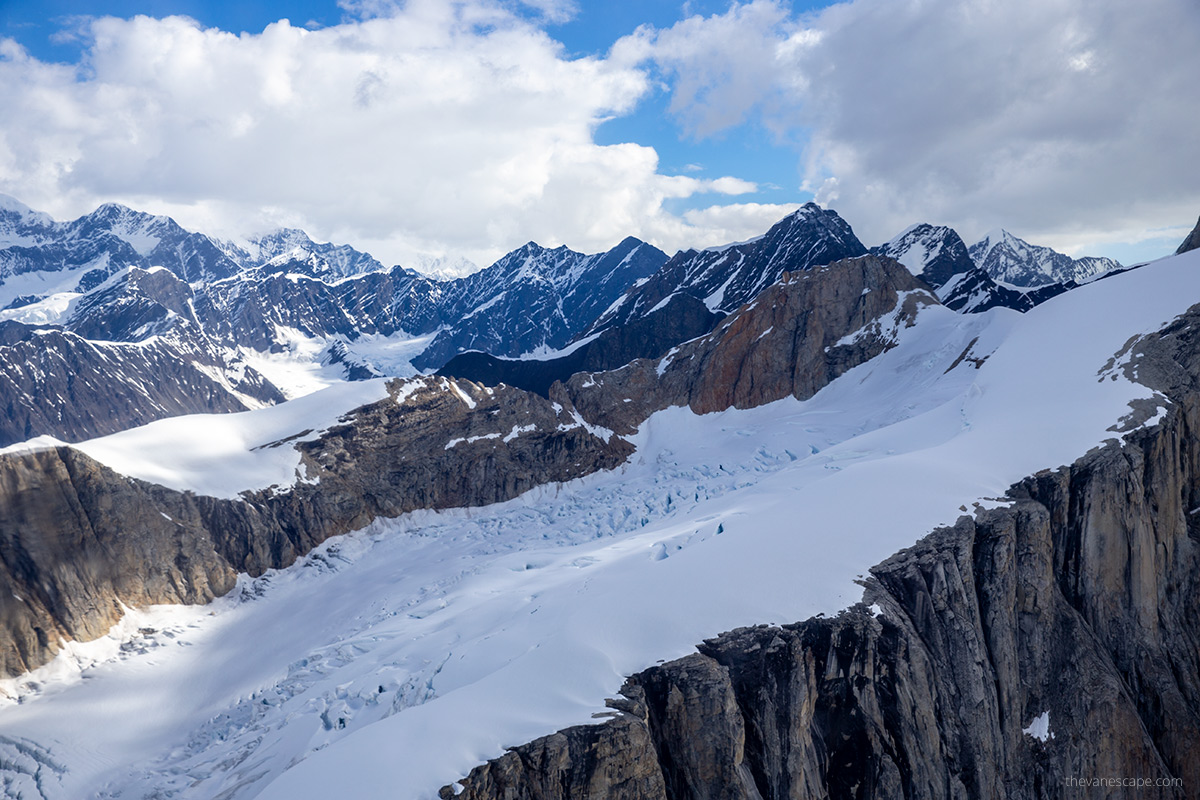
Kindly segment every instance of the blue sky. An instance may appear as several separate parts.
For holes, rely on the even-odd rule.
[[[351,242],[393,262],[456,254],[484,262],[530,239],[595,251],[633,233],[670,249],[751,237],[798,204],[813,199],[838,210],[870,246],[919,221],[953,225],[969,243],[997,226],[1074,254],[1110,255],[1128,263],[1171,252],[1200,210],[1200,190],[1182,176],[1196,122],[1200,12],[1190,0],[1145,0],[1137,17],[1122,16],[1121,0],[1015,0],[999,6],[962,0],[854,0],[837,5],[783,0],[598,2],[563,0],[456,0],[407,0],[209,3],[196,0],[0,0],[0,101],[10,113],[0,124],[0,191],[64,218],[110,199],[174,216],[186,225],[236,237],[280,223],[305,227],[313,236]],[[170,15],[187,15],[198,25],[172,23]]]

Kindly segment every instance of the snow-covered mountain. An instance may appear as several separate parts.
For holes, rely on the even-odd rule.
[[[1032,245],[1004,230],[995,230],[969,248],[970,255],[977,265],[996,281],[1020,287],[1030,287],[1055,283],[1080,282],[1104,272],[1121,268],[1120,263],[1108,258],[1086,257],[1075,259],[1043,246]]]
[[[304,231],[294,229],[280,229],[271,233],[250,239],[246,247],[234,249],[244,270],[253,270],[261,274],[289,273],[334,280],[383,270],[384,266],[373,257],[346,245],[313,242]]]
[[[958,275],[969,272],[976,266],[960,236],[952,228],[921,223],[910,227],[882,245],[872,248],[872,252],[894,258],[935,289],[942,286]]]
[[[234,410],[308,392],[342,379],[415,374],[417,356],[421,368],[433,369],[461,350],[488,350],[505,355],[556,349],[570,341],[630,284],[654,272],[667,257],[651,246],[630,238],[609,252],[591,255],[527,244],[487,269],[456,280],[438,281],[402,267],[385,268],[371,256],[348,246],[314,242],[300,230],[281,230],[239,246],[183,230],[174,221],[110,204],[72,222],[60,223],[9,198],[0,201],[0,320],[14,323],[1,363],[55,363],[68,358],[96,396],[45,413],[16,414],[0,436],[0,445],[45,433],[72,440],[171,414]],[[215,376],[215,384],[201,391],[153,387],[141,368],[109,351],[118,343],[135,343],[180,359],[179,371]],[[0,397],[22,408],[37,408],[43,394],[66,398],[50,372],[12,368],[0,378]],[[110,357],[126,365],[118,371],[104,369]],[[68,336],[39,336],[52,330]]]
[[[166,416],[203,412],[218,413],[236,412],[282,401],[285,396],[236,352],[212,340],[196,318],[191,287],[166,269],[127,267],[93,289],[62,302],[60,297],[18,309],[0,312],[0,407],[8,409],[0,421],[0,442],[6,444],[49,433],[74,442],[126,429]]]
[[[630,286],[651,277],[668,260],[665,252],[630,236],[608,251],[587,256],[564,247],[548,249],[531,242],[507,255],[488,268],[445,285],[447,328],[439,333],[424,352],[412,363],[420,369],[440,367],[456,354],[469,350],[480,350],[493,355],[513,357],[541,350],[559,350],[581,333]]]
[[[0,575],[5,668],[62,646],[53,663],[2,685],[18,702],[0,708],[0,780],[9,792],[45,797],[324,798],[353,786],[358,796],[455,797],[617,796],[631,785],[663,798],[669,785],[729,790],[725,796],[833,796],[868,779],[879,795],[987,797],[1015,769],[1034,786],[1061,786],[1065,777],[1153,766],[1184,781],[1200,779],[1195,715],[1199,555],[1187,514],[1200,497],[1197,384],[1200,362],[1191,343],[1200,297],[1200,251],[1078,286],[1022,314],[1001,307],[969,316],[946,309],[906,270],[885,257],[852,258],[785,276],[705,335],[656,360],[574,378],[553,398],[437,377],[346,384],[260,412],[164,421],[71,448],[36,441],[0,455],[0,553],[17,552],[29,531],[60,531]],[[127,605],[222,595],[214,604],[140,610],[103,636]],[[93,631],[94,643],[57,645],[78,631]],[[166,568],[147,567],[145,553],[160,553]],[[48,577],[78,591],[51,592]]]
[[[699,251],[687,250],[677,253],[654,275],[630,288],[588,328],[589,335],[646,316],[667,303],[672,295],[683,294],[702,300],[711,311],[731,313],[777,280],[786,271],[797,271],[867,253],[849,226],[836,212],[808,203],[773,226],[764,235],[753,240]]]
[[[47,215],[33,211],[7,195],[0,202],[0,307],[14,307],[54,292],[87,291],[120,270],[133,266],[145,269],[161,265],[188,282],[218,279],[238,272],[241,268],[217,241],[202,234],[187,232],[170,218],[142,213],[111,202],[71,222],[56,222]]]
[[[910,227],[885,244],[872,248],[872,252],[895,258],[936,290],[939,298],[948,308],[965,313],[976,313],[998,307],[1004,307],[1024,312],[1041,302],[1076,286],[1074,282],[1046,284],[1031,288],[1002,285],[976,264],[960,236],[952,228],[921,223]]]
[[[74,339],[20,334],[21,352],[7,357],[25,359],[30,348],[70,347],[102,400],[106,381],[137,387],[142,375],[105,374],[102,355],[116,342],[152,343],[193,362],[186,368],[219,377],[210,391],[179,395],[170,403],[151,398],[151,391],[113,392],[125,406],[106,410],[95,402],[70,404],[51,415],[35,415],[7,433],[8,441],[45,433],[70,439],[110,431],[105,425],[146,421],[169,413],[238,409],[277,397],[294,397],[338,381],[437,370],[466,352],[449,374],[515,380],[526,373],[541,392],[576,369],[612,369],[636,357],[657,357],[674,345],[707,331],[716,320],[749,301],[786,271],[801,271],[866,252],[848,225],[834,212],[809,203],[753,241],[668,256],[632,237],[606,252],[591,255],[528,243],[487,268],[453,280],[436,280],[404,267],[383,268],[376,259],[349,246],[314,242],[300,230],[282,230],[237,246],[182,229],[175,222],[110,203],[73,222],[57,222],[6,197],[0,204],[0,307],[0,318],[42,330],[57,329],[97,345],[89,352]],[[1024,311],[1073,283],[1028,290],[1000,285],[977,269],[967,273],[961,240],[951,229],[917,225],[878,250],[901,260],[935,286],[949,308],[974,312],[1001,305]],[[21,407],[35,407],[52,382],[48,374],[37,372],[14,379],[6,390]],[[548,359],[542,367],[505,366],[494,357]],[[29,376],[43,375],[44,388]]]

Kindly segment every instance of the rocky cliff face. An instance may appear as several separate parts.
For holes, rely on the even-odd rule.
[[[514,749],[441,792],[443,798],[670,798],[1015,798],[1192,796],[1200,779],[1200,530],[1193,515],[1200,502],[1200,311],[1133,346],[1129,369],[1174,400],[1160,425],[1135,429],[1064,468],[1040,473],[1012,487],[1004,506],[966,516],[870,570],[862,603],[831,619],[736,630],[706,642],[691,656],[631,676],[612,705],[615,718],[601,725],[574,728]],[[1112,787],[1098,793],[1077,783],[1094,778],[1160,780],[1160,785]],[[1148,409],[1134,410],[1125,426],[1146,419]]]
[[[625,440],[593,434],[572,412],[531,393],[431,378],[390,384],[390,398],[356,410],[312,441],[275,443],[301,451],[296,485],[246,493],[239,500],[224,500],[178,492],[121,476],[68,446],[0,456],[0,675],[18,674],[51,659],[63,639],[89,640],[102,634],[121,617],[122,606],[172,602],[202,603],[231,589],[237,571],[257,575],[270,568],[286,566],[327,538],[363,527],[375,518],[418,509],[484,505],[509,499],[537,485],[571,479],[620,464],[633,449]]]

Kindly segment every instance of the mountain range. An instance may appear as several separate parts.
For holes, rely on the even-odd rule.
[[[1085,276],[1042,256],[1030,266],[1053,281],[1024,287],[991,275],[952,229],[922,224],[869,251],[834,211],[805,205],[754,241],[667,255],[634,238],[592,256],[528,244],[469,277],[441,282],[287,230],[247,248],[211,244],[236,270],[127,261],[165,246],[170,222],[107,205],[88,226],[54,221],[5,201],[12,300],[0,326],[10,446],[0,450],[0,704],[0,784],[11,797],[317,798],[339,793],[417,798],[989,797],[1067,797],[1072,776],[1140,774],[1186,786],[1200,781],[1200,555],[1190,514],[1200,503],[1196,330],[1200,320],[1200,258],[1192,248],[1148,265]],[[33,259],[77,247],[90,261]],[[122,242],[105,258],[80,243]]]
[[[0,445],[46,434],[74,442],[180,413],[239,411],[291,398],[332,382],[428,372],[509,383],[543,393],[578,370],[614,369],[634,358],[660,356],[674,345],[704,333],[786,273],[868,253],[837,212],[808,203],[753,241],[671,255],[631,237],[606,252],[589,255],[530,242],[469,276],[441,281],[400,266],[390,268],[349,246],[314,242],[300,230],[282,229],[237,245],[185,230],[172,220],[109,203],[72,222],[57,222],[8,197],[0,205],[0,322],[7,329],[0,350],[0,403],[11,410],[0,426]],[[899,259],[952,309],[974,314],[999,305],[1023,311],[1076,284],[1077,262],[1004,233],[1003,246],[982,242],[973,248],[1010,278],[1020,257],[1028,256],[1028,269],[1056,282],[1030,288],[1003,284],[978,265],[953,229],[918,224],[871,252]],[[71,380],[52,364],[71,363]]]

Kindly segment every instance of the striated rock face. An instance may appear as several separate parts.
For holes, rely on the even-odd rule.
[[[1010,488],[1006,506],[966,516],[874,568],[865,582],[864,602],[833,618],[736,630],[706,642],[691,656],[635,674],[622,686],[617,719],[538,740],[477,768],[442,798],[741,798],[1062,798],[1080,796],[1192,797],[1200,781],[1200,526],[1193,514],[1200,501],[1200,311],[1135,345],[1128,369],[1175,401],[1165,420],[1096,449],[1068,467],[1040,473]],[[636,791],[604,781],[645,761],[643,740],[652,741],[663,792],[651,774]],[[1081,778],[1124,778],[1175,781],[1174,786],[1110,788],[1105,794],[1070,783]]]
[[[245,493],[236,501],[178,492],[121,476],[67,446],[0,457],[0,675],[14,675],[44,663],[59,649],[61,639],[89,640],[102,634],[121,617],[122,606],[170,602],[202,603],[230,590],[238,571],[257,575],[268,569],[286,566],[327,538],[360,528],[379,516],[395,516],[419,508],[475,506],[504,501],[540,484],[568,480],[622,463],[633,449],[625,440],[594,436],[571,412],[536,395],[510,388],[493,389],[432,378],[390,384],[390,398],[355,411],[311,442],[276,444],[300,450],[300,482],[294,486]]]
[[[1177,249],[1176,254],[1181,254],[1196,249],[1200,249],[1200,220],[1198,220],[1196,225],[1193,229]]]
[[[68,441],[79,441],[120,431],[166,417],[194,413],[219,413],[245,411],[250,405],[279,402],[284,399],[277,389],[247,364],[227,364],[222,355],[186,326],[172,335],[139,343],[95,343],[59,328],[36,328],[11,321],[0,322],[0,447],[44,434]]]
[[[4,586],[0,609],[0,674],[13,675],[41,664],[58,650],[62,639],[90,640],[102,635],[123,616],[122,604],[133,606],[167,602],[201,603],[232,589],[236,572],[218,556],[213,536],[193,521],[164,517],[161,489],[129,480],[70,448],[61,447],[20,455],[0,456],[0,585]]]
[[[802,272],[788,274],[705,336],[679,345],[660,360],[637,360],[623,368],[600,374],[580,373],[550,391],[553,396],[574,404],[589,421],[625,434],[633,431],[650,413],[674,405],[688,405],[698,413],[757,406],[792,395],[803,400],[846,371],[892,347],[899,327],[910,324],[920,306],[938,302],[921,281],[893,259],[864,255]]]

